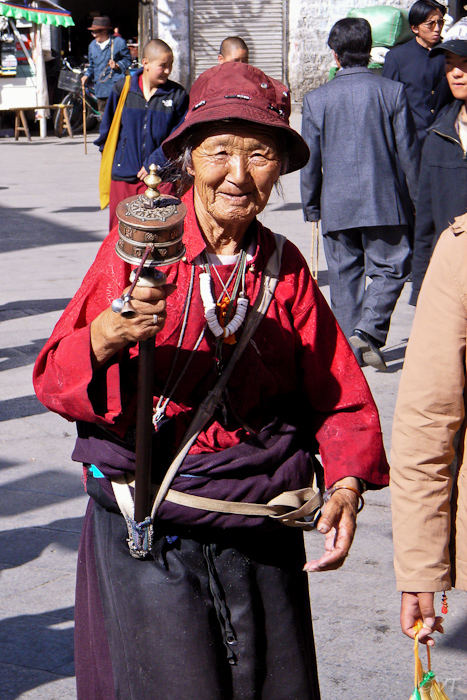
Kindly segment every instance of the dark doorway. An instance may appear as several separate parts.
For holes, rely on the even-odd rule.
[[[449,0],[448,5],[448,12],[454,19],[456,21],[465,16],[467,16],[467,7],[466,0]]]
[[[64,50],[77,58],[85,56],[92,37],[88,29],[91,25],[93,16],[109,15],[112,23],[127,42],[132,43],[138,36],[138,13],[139,3],[134,0],[130,2],[126,0],[60,0],[61,6],[70,11],[76,26],[62,32],[62,46]],[[67,51],[69,43],[71,51]]]

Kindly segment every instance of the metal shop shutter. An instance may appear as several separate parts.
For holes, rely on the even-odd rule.
[[[228,36],[239,36],[248,44],[250,63],[260,68],[267,74],[281,81],[285,80],[284,67],[286,23],[285,0],[270,0],[266,3],[262,0],[235,0],[237,2],[221,0],[191,0],[191,36],[192,58],[192,80],[196,79],[203,71],[217,64],[217,58],[221,41]]]

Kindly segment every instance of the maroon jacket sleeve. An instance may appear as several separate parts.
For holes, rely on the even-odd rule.
[[[121,407],[118,355],[100,372],[93,374],[91,359],[90,324],[128,284],[130,267],[117,257],[114,250],[118,235],[112,232],[104,241],[93,264],[86,275],[80,288],[65,310],[48,341],[40,353],[36,362],[33,375],[34,387],[39,400],[48,408],[71,421],[78,420],[111,425],[122,411]],[[95,391],[88,390],[92,384],[96,387]]]

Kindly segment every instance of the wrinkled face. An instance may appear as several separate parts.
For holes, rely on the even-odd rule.
[[[424,23],[417,26],[413,26],[412,30],[416,35],[420,43],[427,48],[432,48],[440,41],[441,35],[441,31],[444,25],[443,14],[438,10],[433,10],[428,16]]]
[[[142,64],[151,85],[155,87],[156,86],[165,84],[172,70],[173,64],[173,54],[170,52],[158,52],[155,57],[150,60],[143,58],[142,60]]]
[[[452,93],[455,98],[460,100],[467,101],[467,56],[460,56],[446,50],[445,55],[445,68],[447,80]]]
[[[236,125],[205,125],[206,138],[192,151],[192,166],[187,169],[194,178],[195,202],[197,216],[201,221],[211,218],[219,225],[248,225],[266,206],[273,186],[278,179],[281,169],[281,159],[275,138],[271,134],[271,130],[257,125],[245,123]]]
[[[228,52],[225,56],[219,55],[219,63],[234,62],[239,62],[243,63],[248,64],[249,55],[248,50],[240,48],[234,48]]]

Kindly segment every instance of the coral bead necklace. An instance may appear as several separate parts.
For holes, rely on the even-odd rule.
[[[243,249],[239,255],[233,271],[226,284],[224,284],[215,265],[211,265],[205,254],[204,272],[200,273],[200,292],[207,324],[216,339],[229,343],[236,343],[235,334],[243,324],[249,304],[249,300],[245,292],[245,279],[247,252]],[[212,290],[212,269],[213,269],[222,286],[222,292],[215,302]],[[234,280],[233,291],[229,293],[228,288]],[[232,319],[231,317],[235,303],[236,308]],[[219,319],[217,314],[219,309]]]

